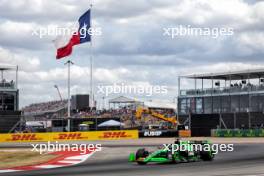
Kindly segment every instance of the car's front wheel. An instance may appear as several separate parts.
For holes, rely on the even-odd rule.
[[[144,149],[146,148],[140,148],[142,149],[138,149],[136,153],[136,160],[138,160],[140,158],[146,158],[149,154],[150,153],[146,150]],[[136,162],[140,165],[143,165],[147,163],[142,161],[138,161]]]

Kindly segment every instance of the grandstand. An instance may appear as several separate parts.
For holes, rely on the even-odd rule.
[[[67,107],[67,100],[63,100],[61,101],[51,101],[39,103],[35,103],[22,108],[23,115],[28,119],[32,118],[35,120],[41,120],[43,117],[49,119],[63,117],[67,111],[66,109]]]
[[[89,121],[93,119],[98,119],[92,121],[97,122],[102,122],[102,120],[112,119],[120,121],[124,124],[123,128],[141,128],[144,126],[154,125],[158,126],[164,121],[154,118],[150,115],[144,114],[144,118],[140,119],[135,118],[137,107],[143,105],[143,106],[154,110],[160,113],[165,114],[171,116],[175,115],[175,110],[176,106],[172,104],[168,103],[154,102],[141,102],[131,98],[127,98],[122,96],[113,99],[109,101],[109,104],[114,103],[118,106],[108,106],[113,108],[100,110],[92,109],[86,109],[75,111],[77,110],[72,109],[72,115],[70,120],[71,126],[71,130],[78,130],[80,124],[84,121]],[[47,122],[52,124],[52,129],[48,129],[46,130],[63,131],[67,130],[66,126],[68,122],[65,118],[67,115],[67,100],[60,101],[52,101],[39,103],[35,103],[22,108],[22,111],[26,121],[32,121],[43,122],[47,121]],[[90,124],[89,128],[94,130],[98,127],[91,125]]]
[[[191,126],[193,135],[210,135],[210,129],[235,129],[237,128],[244,129],[263,128],[264,122],[264,69],[258,69],[256,70],[246,70],[227,72],[220,73],[200,74],[181,76],[179,78],[178,91],[178,112],[179,118],[182,123],[187,123]],[[193,89],[183,89],[180,82],[184,79],[193,80]],[[200,83],[198,87],[198,82]]]

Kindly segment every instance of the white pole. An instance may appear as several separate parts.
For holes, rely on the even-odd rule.
[[[93,95],[93,65],[92,50],[92,42],[90,42],[90,52],[91,50],[90,55],[90,107],[92,108],[94,104],[93,100],[94,102]]]
[[[70,111],[70,104],[71,106],[70,97],[70,93],[71,95],[70,90],[70,65],[74,63],[69,60],[64,64],[66,65],[67,63],[68,67],[68,80],[67,85],[68,83],[67,87],[68,85],[68,106],[67,111],[68,111],[67,115],[68,113],[67,117],[70,118],[70,114],[71,116]]]
[[[70,105],[71,107],[70,96],[70,65],[74,63],[69,60],[65,63],[65,65],[68,64],[68,109],[67,107],[68,114],[67,112],[68,116],[67,114],[68,120],[68,125],[67,123],[68,128],[68,132],[70,132],[70,118],[71,114],[70,113],[71,109]]]
[[[70,59],[68,62],[68,118],[70,118]]]
[[[92,47],[92,36],[91,34],[90,49],[90,107],[92,108],[94,107],[94,103],[93,88],[93,61],[92,54],[93,56]],[[92,13],[91,14],[92,4],[92,0],[90,0],[90,27],[92,27],[91,15]]]

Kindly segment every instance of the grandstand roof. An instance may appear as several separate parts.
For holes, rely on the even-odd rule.
[[[146,101],[145,103],[144,101],[144,106],[147,106],[149,108],[153,108],[168,109],[176,109],[176,104],[174,103],[160,102]]]
[[[0,70],[12,70],[16,69],[17,66],[8,64],[1,64],[0,62]]]
[[[26,126],[44,126],[41,122],[35,121],[27,121],[26,124]]]
[[[181,77],[193,79],[209,79],[226,80],[234,80],[251,79],[264,78],[264,68],[260,69],[245,70],[237,71],[233,71],[225,72],[215,73],[197,74],[182,76]]]
[[[134,103],[139,102],[137,100],[130,98],[122,96],[119,96],[119,97],[111,99],[110,101],[109,99],[109,103]]]

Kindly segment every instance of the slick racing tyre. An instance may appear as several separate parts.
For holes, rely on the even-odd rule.
[[[212,161],[214,157],[214,155],[209,151],[201,151],[200,154],[200,158],[204,161]]]
[[[136,160],[140,158],[146,158],[149,154],[149,152],[143,148],[139,149],[138,149],[136,153]],[[136,162],[141,165],[147,164],[144,162],[140,161]]]

